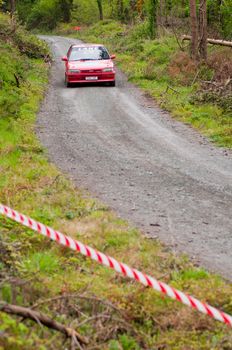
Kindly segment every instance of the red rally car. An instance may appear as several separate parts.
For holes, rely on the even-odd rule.
[[[115,86],[115,73],[114,64],[112,60],[115,58],[115,55],[110,56],[107,50],[103,45],[95,44],[79,44],[77,45],[72,45],[69,49],[67,55],[62,58],[65,63],[66,68],[65,75],[65,83],[67,87],[74,83],[84,83],[103,82],[107,82],[110,86]]]

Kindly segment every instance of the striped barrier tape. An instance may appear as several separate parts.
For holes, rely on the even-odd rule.
[[[101,264],[113,269],[117,272],[137,281],[144,285],[152,288],[157,291],[166,295],[175,300],[176,300],[209,316],[230,326],[232,326],[232,316],[217,309],[201,301],[170,286],[165,283],[161,282],[150,276],[141,272],[136,269],[132,268],[125,264],[118,261],[112,257],[108,256],[103,253],[92,248],[72,238],[50,228],[4,205],[0,204],[0,214],[1,214],[45,236],[46,236],[62,245],[79,252],[83,255],[91,258]]]

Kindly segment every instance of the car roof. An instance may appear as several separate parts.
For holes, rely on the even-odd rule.
[[[96,47],[103,46],[105,45],[99,44],[74,44],[70,46],[73,47]]]

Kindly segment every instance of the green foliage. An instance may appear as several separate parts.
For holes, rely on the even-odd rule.
[[[114,340],[111,341],[109,345],[109,350],[139,350],[141,349],[133,338],[129,337],[125,334],[124,334],[120,336],[118,341]]]
[[[30,331],[30,328],[25,325],[12,317],[6,314],[0,312],[0,332],[1,336],[0,343],[0,349],[9,350],[23,350],[21,349],[27,350],[35,348],[39,350],[46,350],[46,347],[42,345],[41,338],[40,340],[39,334]]]
[[[0,295],[1,295],[2,300],[6,302],[7,303],[12,303],[12,290],[11,285],[10,285],[6,283],[2,288],[1,291]]]
[[[77,330],[90,338],[89,348],[98,346],[103,349],[120,350],[130,350],[162,348],[180,350],[191,348],[191,350],[229,350],[232,339],[227,327],[159,295],[152,290],[125,279],[111,271],[61,246],[57,246],[48,239],[7,219],[0,217],[1,240],[7,247],[7,251],[0,245],[1,281],[1,298],[29,307],[37,303],[37,310],[44,313],[68,326],[83,323]],[[18,75],[22,64],[22,81],[17,89],[23,97],[18,107],[17,119],[7,114],[0,121],[0,202],[6,203],[20,211],[91,245],[121,260],[146,272],[155,276],[164,276],[166,282],[180,288],[185,287],[185,291],[202,298],[228,312],[232,312],[231,285],[217,276],[212,275],[194,267],[187,259],[170,254],[159,242],[146,239],[136,230],[94,201],[81,193],[48,162],[33,132],[36,112],[47,83],[47,66],[42,60],[29,58],[21,53],[13,41],[6,44],[1,37],[1,49],[10,51],[12,73],[19,64]],[[143,74],[147,56],[154,60],[155,69],[167,67],[172,61],[172,51],[176,50],[175,41],[171,38],[152,41],[138,38],[140,47],[136,56],[131,49],[127,50],[125,43],[132,44],[132,29],[127,34],[127,28],[116,23],[105,22],[95,26],[97,37],[88,28],[88,37],[111,44],[110,49],[124,48],[118,56],[120,64],[133,78],[138,83],[173,110],[177,109],[178,118],[181,112],[186,121],[191,118],[197,123],[204,119],[208,124],[213,114],[220,119],[221,111],[213,106],[204,105],[197,109],[188,102],[189,91],[193,89],[188,86],[174,86],[180,91],[180,95],[165,92],[169,76],[160,74],[159,81],[145,79]],[[64,349],[64,336],[30,321],[22,321],[0,313],[0,346],[5,350],[49,350],[55,348]],[[15,84],[11,74],[4,70],[3,92],[7,87]],[[105,320],[93,317],[98,314],[104,317],[105,312],[109,313],[111,303],[116,304],[116,316],[113,314]],[[65,294],[75,294],[77,298],[61,299]],[[99,27],[110,28],[109,35],[106,29],[102,38]],[[23,70],[26,61],[27,71]]]
[[[96,0],[88,0],[90,1],[82,0],[74,0],[73,8],[74,8],[72,15],[73,19],[73,23],[75,20],[75,23],[80,24],[92,24],[96,23],[99,19],[98,11],[97,2]]]
[[[148,23],[149,23],[148,27],[150,38],[153,39],[156,37],[157,33],[157,14],[158,0],[149,0],[148,3],[147,9],[148,13]]]
[[[41,58],[45,59],[49,58],[49,51],[46,44],[42,41],[28,32],[23,29],[23,27],[18,26],[14,32],[10,23],[6,16],[0,13],[0,38],[12,45],[6,45],[6,50],[8,47],[10,52],[13,52],[14,47],[22,53],[31,58]]]
[[[20,52],[24,54],[30,58],[42,58],[48,61],[50,58],[50,54],[47,46],[44,41],[40,40],[36,37],[30,34],[24,30],[20,28],[19,28],[16,33],[15,38],[14,36],[14,41],[20,51]]]
[[[201,104],[208,103],[216,104],[222,108],[225,112],[226,113],[232,117],[232,95],[229,93],[225,95],[221,95],[217,93],[219,92],[209,91],[199,91],[197,94],[192,97],[192,103],[197,103]]]
[[[59,269],[59,263],[57,257],[52,252],[48,251],[48,252],[44,251],[42,252],[36,252],[29,257],[24,260],[21,265],[22,270],[26,271],[28,273],[36,273],[41,272],[39,273],[53,274]]]
[[[94,35],[101,37],[105,37],[108,39],[110,38],[108,37],[120,36],[124,34],[125,26],[122,25],[115,21],[109,20],[103,20],[105,21],[98,22],[92,27],[93,31],[91,30],[92,33],[94,33]]]
[[[23,68],[25,68],[23,60],[16,60],[11,58],[17,56],[17,52],[14,48],[4,45],[0,43],[0,75],[1,79],[0,84],[1,84],[0,95],[0,108],[1,112],[0,119],[9,115],[16,117],[18,116],[23,97],[22,96],[20,91],[17,86],[16,77],[20,79],[24,78]]]
[[[24,24],[26,23],[28,18],[30,15],[32,9],[36,2],[36,0],[20,0],[16,1],[17,14],[20,21],[21,22]]]
[[[120,341],[123,348],[123,350],[139,350],[139,346],[138,345],[134,339],[125,334],[124,334],[119,337],[119,341]]]
[[[232,0],[218,1],[213,0],[209,0],[207,1],[208,9],[208,18],[209,26],[212,27],[223,35],[224,38],[232,39]]]
[[[38,0],[33,7],[28,18],[27,23],[27,27],[30,29],[34,28],[38,28],[47,30],[51,30],[55,28],[59,21],[61,21],[61,13],[58,0]]]
[[[0,43],[0,107],[1,111],[0,118],[13,117],[18,118],[20,114],[20,108],[27,94],[27,90],[30,84],[26,82],[27,78],[27,72],[30,68],[32,64],[28,58],[49,58],[49,52],[47,46],[40,40],[26,32],[22,28],[18,28],[15,33],[12,32],[11,27],[5,16],[0,15],[0,38],[4,39]],[[2,42],[7,38],[8,44]]]
[[[130,35],[130,41],[134,41],[133,40],[137,43],[139,40],[148,39],[149,39],[149,25],[148,21],[144,21],[140,23],[139,23],[135,26],[131,28],[130,33],[131,34],[127,33]]]
[[[18,13],[20,18],[24,21],[29,29],[35,28],[45,30],[51,30],[55,28],[60,21],[69,22],[71,19],[71,12],[73,4],[73,0],[38,0],[29,8],[25,8],[26,4],[19,6]],[[22,10],[28,11],[28,15],[26,17]]]
[[[73,0],[59,0],[58,5],[59,9],[60,7],[61,16],[61,20],[64,22],[70,22],[71,18],[71,12],[73,4]]]
[[[177,281],[181,281],[200,280],[202,279],[207,280],[208,277],[209,279],[209,273],[202,269],[189,269],[191,270],[187,270],[179,272],[173,272],[172,277],[173,280]]]
[[[16,0],[17,14],[19,20],[26,24],[31,29],[53,30],[61,22],[72,22],[74,25],[79,24],[93,24],[99,21],[99,9],[102,9],[104,19],[108,19],[119,20],[123,23],[134,23],[141,19],[148,23],[147,28],[147,34],[152,38],[156,37],[157,33],[157,20],[163,24],[176,29],[181,28],[181,32],[185,32],[186,28],[187,20],[189,16],[189,0],[164,0],[166,1],[155,0],[88,0]],[[210,32],[220,34],[225,38],[232,39],[232,0],[217,1],[215,0],[207,0],[207,14]],[[5,11],[10,9],[10,0],[5,0],[0,5]],[[196,5],[199,6],[199,0]]]
[[[226,0],[222,2],[220,10],[221,20],[221,25],[219,28],[221,32],[224,37],[230,39],[228,40],[232,40],[232,0]]]
[[[176,39],[171,35],[166,35],[154,40],[148,40],[147,22],[143,22],[132,26],[122,26],[120,22],[103,21],[96,24],[82,31],[79,35],[83,40],[88,41],[105,43],[109,49],[117,54],[117,59],[118,63],[126,73],[129,79],[137,84],[153,97],[156,99],[160,106],[171,112],[177,118],[187,123],[191,124],[220,145],[228,147],[232,147],[231,126],[231,96],[230,92],[221,95],[216,92],[200,92],[200,85],[196,82],[199,80],[210,80],[214,78],[224,81],[230,76],[231,58],[230,51],[218,48],[213,48],[209,53],[209,58],[207,64],[196,65],[190,58],[187,52],[179,50]],[[195,79],[195,84],[192,84]]]

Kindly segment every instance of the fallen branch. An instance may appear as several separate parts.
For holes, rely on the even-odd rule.
[[[16,83],[17,88],[21,87],[20,86],[20,83],[19,78],[14,72],[14,76]]]
[[[24,318],[28,318],[34,321],[47,327],[58,331],[66,335],[66,337],[70,338],[75,341],[79,341],[80,343],[85,344],[85,345],[89,343],[89,340],[85,337],[81,335],[73,329],[68,327],[66,327],[62,324],[52,319],[46,315],[39,312],[34,311],[29,308],[27,308],[10,304],[0,304],[0,311],[9,314],[17,315],[22,317]]]
[[[92,296],[83,295],[77,294],[65,294],[51,298],[45,299],[38,302],[31,307],[31,309],[34,309],[43,304],[45,304],[55,302],[59,300],[66,299],[78,299],[85,300],[93,302],[100,303],[113,309],[120,314],[124,316],[123,313],[124,312],[117,307],[117,306],[106,300]]]
[[[201,80],[202,83],[206,84],[210,84],[215,86],[219,85],[217,83],[213,81],[209,81]]]
[[[172,19],[170,24],[171,28],[172,31],[176,39],[176,41],[181,51],[184,51],[184,46],[183,48],[181,41],[180,43],[180,39],[177,34],[175,29],[175,25],[173,19],[175,17],[172,9],[172,14],[171,19]]]
[[[211,43],[210,44],[223,46],[232,47],[232,42],[230,41],[221,40],[213,39],[208,38],[207,41],[207,43]],[[191,36],[187,35],[184,35],[181,37],[182,41],[187,40],[191,40]]]
[[[231,83],[232,79],[230,78],[228,78],[225,83],[225,87],[226,87]]]
[[[196,73],[192,82],[191,85],[192,87],[194,85],[199,75],[200,71],[199,69]]]
[[[180,94],[181,93],[170,86],[168,84],[165,92],[166,93],[167,93],[169,89],[176,93],[176,94]]]

